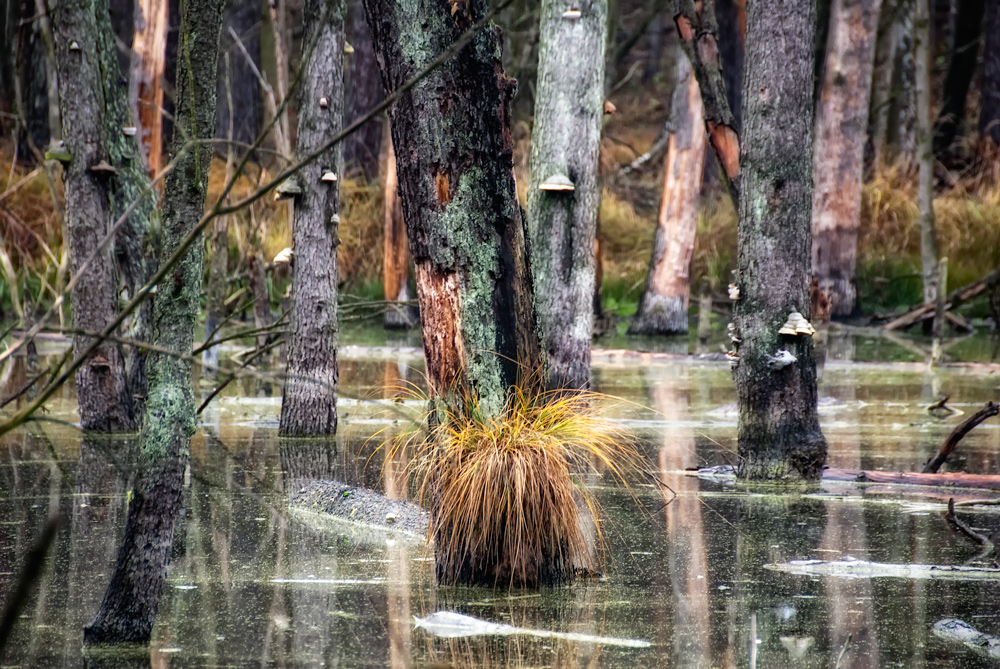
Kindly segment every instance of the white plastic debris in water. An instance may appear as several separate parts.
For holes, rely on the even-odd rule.
[[[425,629],[431,635],[447,638],[453,638],[486,635],[525,635],[546,638],[551,638],[582,642],[640,648],[651,647],[651,642],[641,640],[598,636],[579,633],[567,633],[516,627],[511,625],[494,623],[451,611],[440,611],[423,618],[414,617],[414,627]]]

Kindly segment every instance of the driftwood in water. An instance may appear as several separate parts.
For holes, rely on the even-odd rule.
[[[872,562],[863,560],[847,559],[832,561],[813,559],[809,560],[794,560],[782,563],[765,564],[765,568],[792,574],[815,576],[835,576],[847,578],[892,578],[954,580],[1000,580],[1000,568],[990,568],[955,565],[901,564]]]
[[[1000,659],[1000,637],[991,635],[981,632],[962,620],[953,618],[945,618],[934,623],[933,630],[935,635],[943,639],[960,643],[991,658]]]
[[[990,401],[985,407],[958,425],[947,438],[936,455],[926,464],[921,473],[925,474],[937,472],[967,433],[979,424],[987,419],[1000,413],[1000,406]]]
[[[952,292],[947,296],[944,308],[950,310],[986,292],[990,289],[1000,284],[1000,269],[996,269],[975,282],[967,285]],[[906,328],[933,316],[935,311],[935,304],[933,302],[924,304],[901,315],[884,324],[883,329],[892,330],[900,328]],[[953,319],[952,324],[957,325]]]
[[[927,473],[905,472],[888,472],[873,470],[857,470],[833,468],[828,468],[823,471],[823,481],[846,481],[880,483],[904,485],[931,486],[958,488],[972,488],[996,490],[1000,490],[1000,475],[989,475],[958,473]]]

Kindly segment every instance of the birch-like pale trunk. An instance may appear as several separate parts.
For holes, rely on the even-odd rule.
[[[932,304],[936,301],[938,256],[933,203],[933,172],[934,160],[930,86],[931,81],[930,22],[930,0],[916,0],[916,10],[914,22],[916,80],[915,85],[918,155],[918,203],[924,304]]]
[[[388,145],[384,199],[383,281],[384,297],[388,304],[384,317],[384,327],[388,329],[409,329],[419,324],[417,310],[407,304],[393,304],[412,300],[409,284],[409,273],[410,257],[401,201],[399,195],[395,153],[390,135]]]
[[[847,316],[856,312],[857,292],[855,275],[861,208],[861,184],[873,67],[876,31],[881,0],[832,0],[826,55],[816,109],[814,157],[812,269],[819,288],[830,296],[832,316]]]
[[[324,175],[341,174],[341,148],[339,143],[298,173],[304,192],[297,198],[293,229],[292,297],[293,301],[286,380],[283,392],[279,431],[282,436],[318,436],[335,434],[337,425],[336,392],[338,377],[337,350],[337,253],[340,201],[340,181],[323,181]],[[297,153],[301,156],[312,153],[330,137],[339,134],[343,121],[344,99],[344,0],[306,0],[305,15],[318,17],[307,24],[305,44],[316,43],[306,67],[298,109]],[[318,18],[329,15],[325,22]]]
[[[605,51],[608,14],[607,0],[542,0],[541,9],[539,60],[535,101],[527,211],[536,307],[544,346],[548,359],[548,385],[553,388],[584,388],[589,386],[595,276],[595,242],[600,201],[599,150],[603,104]],[[573,183],[573,190],[543,190],[546,183],[558,174]]]
[[[671,121],[672,131],[669,139],[663,179],[663,188],[651,262],[637,312],[629,328],[629,334],[666,335],[687,333],[690,292],[690,268],[697,228],[697,208],[704,166],[707,142],[700,91],[689,60],[679,47],[676,51],[676,82],[672,102]]]

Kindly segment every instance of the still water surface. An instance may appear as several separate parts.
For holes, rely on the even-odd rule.
[[[727,363],[608,353],[595,357],[595,390],[619,397],[606,410],[636,430],[660,479],[678,494],[672,503],[649,481],[635,481],[630,495],[599,476],[589,477],[603,513],[607,578],[539,592],[437,587],[427,548],[364,532],[288,508],[289,495],[314,478],[334,478],[378,488],[397,498],[407,495],[402,463],[385,461],[371,436],[420,411],[419,402],[373,402],[402,380],[421,385],[422,360],[411,348],[344,348],[341,364],[341,429],[336,441],[321,445],[277,440],[280,386],[255,379],[237,381],[202,414],[202,429],[196,435],[165,595],[161,601],[151,657],[132,666],[175,667],[591,666],[634,667],[860,667],[995,667],[971,650],[936,638],[930,628],[939,618],[959,617],[984,632],[1000,635],[1000,583],[798,576],[769,570],[764,565],[791,560],[853,558],[896,563],[961,564],[979,549],[951,531],[941,516],[949,492],[889,490],[884,486],[835,483],[794,494],[698,479],[684,470],[734,461],[736,423],[734,390]],[[125,517],[128,474],[120,458],[126,443],[86,440],[71,426],[39,421],[0,439],[0,596],[6,597],[27,552],[49,515],[62,517],[50,564],[16,628],[1,666],[82,667],[82,628],[96,610],[113,567]],[[934,419],[924,409],[941,393],[967,415],[998,395],[1000,372],[991,367],[947,369],[930,375],[919,365],[843,362],[834,347],[820,386],[821,418],[833,467],[916,471],[963,416]],[[522,635],[441,639],[414,625],[414,619],[444,610],[529,629],[648,641],[648,648]],[[966,437],[948,469],[1000,474],[1000,424],[986,422]],[[960,515],[988,535],[1000,526],[1000,516],[987,508]],[[74,421],[74,399],[67,392],[51,403],[49,417]],[[3,398],[24,381],[23,360],[3,372]],[[849,359],[865,359],[864,341],[850,345]],[[991,495],[967,491],[955,497],[984,498]],[[205,381],[197,387],[205,395],[214,385]],[[114,667],[126,658],[104,658]]]

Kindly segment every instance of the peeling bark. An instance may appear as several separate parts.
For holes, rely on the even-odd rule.
[[[873,65],[876,30],[881,0],[833,0],[825,62],[816,113],[814,159],[812,269],[820,289],[830,294],[832,316],[847,316],[853,314],[858,306],[855,274],[861,207],[861,183]]]
[[[687,57],[678,49],[676,83],[672,103],[672,132],[669,140],[664,172],[663,188],[651,262],[637,312],[630,325],[629,333],[655,335],[683,334],[688,332],[688,311],[690,296],[690,267],[697,227],[697,207],[707,143],[702,114],[702,103],[698,85]]]
[[[190,362],[183,358],[155,353],[149,356],[149,394],[140,437],[140,459],[117,563],[97,614],[84,631],[85,644],[149,643],[165,579],[176,520],[179,514],[184,473],[196,424]],[[224,0],[207,0],[183,3],[176,88],[177,120],[186,133],[174,132],[173,153],[179,156],[187,138],[213,138],[215,127],[215,104],[218,46]],[[199,306],[203,266],[203,245],[196,242],[157,288],[154,298],[154,345],[190,355]],[[212,151],[210,144],[191,147],[178,161],[175,169],[165,180],[163,203],[163,242],[160,252],[161,262],[169,258],[203,215]]]
[[[52,14],[60,85],[61,115],[66,146],[72,157],[65,169],[66,223],[71,272],[75,275],[93,253],[110,228],[134,201],[140,201],[114,239],[98,256],[71,292],[75,328],[92,332],[101,331],[117,314],[119,294],[130,300],[146,279],[143,246],[154,204],[152,197],[139,198],[149,183],[136,140],[122,131],[132,123],[120,74],[107,0],[61,2]],[[138,427],[145,391],[144,354],[137,351],[125,353],[120,345],[105,341],[75,375],[82,428],[103,432],[133,431]],[[145,341],[151,312],[146,306],[122,326],[122,334]],[[74,336],[74,349],[79,354],[88,344],[88,337]]]
[[[587,388],[590,381],[590,354],[593,331],[593,299],[595,280],[595,243],[601,192],[598,159],[603,111],[607,0],[592,0],[574,4],[581,16],[569,20],[562,16],[569,6],[563,0],[542,0],[538,73],[532,137],[527,216],[531,247],[531,267],[535,288],[535,301],[548,362],[550,388]],[[541,191],[541,185],[553,175],[567,176],[574,186],[573,191]]]
[[[342,172],[341,148],[338,144],[302,170],[299,176],[304,191],[296,201],[293,234],[295,258],[293,265],[291,330],[286,380],[283,392],[279,431],[282,436],[314,436],[335,434],[337,428],[336,393],[338,378],[337,349],[337,253],[340,200],[340,181],[324,182],[321,178],[326,171]],[[301,156],[311,153],[342,129],[344,108],[344,0],[308,0],[305,6],[305,16],[330,16],[325,23],[317,20],[307,24],[305,43],[319,39],[306,66],[298,110],[297,154]]]
[[[135,28],[132,41],[132,56],[129,98],[138,129],[145,162],[150,175],[154,176],[162,167],[163,141],[163,119],[162,112],[164,93],[161,82],[165,73],[168,0],[139,0],[136,4]]]
[[[456,412],[474,409],[463,401],[471,399],[482,416],[496,415],[502,410],[509,387],[542,364],[526,249],[524,227],[514,188],[509,107],[515,84],[505,76],[501,63],[499,29],[491,25],[478,32],[467,46],[406,93],[390,109],[390,126],[395,147],[403,212],[416,273],[429,387],[432,395],[451,403]],[[364,0],[385,90],[394,90],[444,50],[489,9],[485,0],[449,5],[428,0]]]
[[[408,329],[419,325],[419,316],[416,309],[410,306],[401,304],[390,304],[394,302],[406,302],[412,299],[409,284],[409,272],[410,258],[401,201],[399,195],[395,151],[390,137],[388,144],[388,155],[386,164],[384,238],[383,249],[383,286],[385,300],[390,303],[387,307],[384,318],[384,326],[388,329]]]
[[[778,331],[792,310],[808,315],[810,306],[809,280],[812,192],[812,123],[813,95],[812,40],[815,22],[814,5],[811,1],[758,0],[748,5],[741,190],[739,201],[738,264],[737,286],[741,297],[733,304],[739,358],[735,373],[739,412],[738,427],[739,477],[746,479],[783,480],[819,479],[827,448],[818,420],[815,358],[812,337],[780,335]],[[791,353],[795,360],[781,368],[767,362],[781,350]]]

